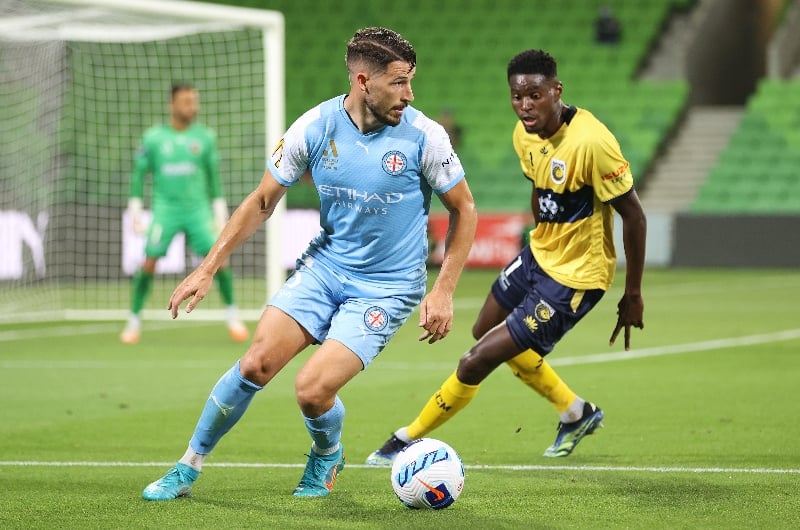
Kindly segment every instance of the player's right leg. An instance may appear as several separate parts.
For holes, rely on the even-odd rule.
[[[158,257],[146,257],[145,261],[141,268],[135,273],[132,280],[131,301],[131,311],[125,327],[120,335],[120,339],[122,343],[131,345],[139,342],[141,330],[141,320],[140,315],[150,291]]]
[[[407,426],[397,430],[392,435],[382,446],[367,457],[366,464],[376,466],[391,466],[392,462],[398,453],[413,440],[423,437],[453,417],[470,403],[478,391],[480,385],[469,385],[460,381],[456,371],[451,374],[425,404],[416,418]]]
[[[506,326],[497,326],[486,334],[461,358],[457,369],[431,397],[411,424],[395,432],[390,439],[385,442],[383,446],[371,454],[366,461],[367,465],[388,466],[400,450],[411,441],[425,436],[453,417],[470,403],[478,391],[481,382],[500,364],[519,353],[518,347],[512,339]]]
[[[150,500],[168,500],[187,495],[200,472],[205,458],[214,448],[222,437],[237,423],[249,406],[256,392],[261,390],[297,353],[315,341],[296,321],[277,309],[268,306],[261,318],[253,342],[245,355],[219,379],[209,395],[196,426],[188,448],[179,462],[162,477],[146,487],[143,492],[143,498]]]
[[[145,260],[142,266],[132,279],[131,312],[126,326],[120,336],[121,343],[130,344],[135,344],[139,342],[141,331],[141,321],[140,314],[149,295],[154,277],[157,261],[166,255],[173,238],[179,229],[179,225],[161,213],[156,212],[148,229],[145,251]]]
[[[390,466],[397,454],[412,441],[424,436],[468,405],[478,390],[478,385],[466,385],[459,380],[455,371],[440,387],[429,400],[412,423],[395,431],[382,445],[367,457],[365,464],[375,466]],[[504,320],[510,311],[501,306],[490,290],[472,328],[473,337],[478,340],[488,331]],[[508,289],[509,281],[506,277],[507,272],[519,267],[515,264],[521,259],[517,257],[503,270],[495,281]],[[520,289],[510,289],[505,298],[513,296]],[[449,408],[444,412],[440,407],[440,402],[446,402]],[[507,302],[513,308],[516,303]],[[519,298],[524,294],[523,290]]]
[[[256,392],[264,387],[244,378],[240,369],[240,360],[220,378],[212,390],[198,421],[186,453],[182,459],[161,478],[147,486],[142,493],[145,500],[169,500],[190,494],[192,484],[199,475],[205,456],[211,452],[223,435],[229,431],[245,412]]]
[[[395,431],[381,446],[367,457],[365,464],[375,466],[390,466],[398,453],[415,439],[423,437],[468,405],[478,391],[479,385],[468,385],[459,380],[455,371],[432,396],[412,423]],[[517,256],[499,274],[485,300],[472,329],[473,336],[477,341],[486,333],[503,321],[524,296],[527,291],[527,283],[521,268],[522,256]],[[498,297],[494,295],[495,290],[502,295]],[[526,248],[523,252],[530,253]]]

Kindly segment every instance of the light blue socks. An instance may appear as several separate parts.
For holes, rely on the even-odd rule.
[[[196,452],[200,454],[209,454],[223,435],[227,433],[240,418],[248,407],[255,393],[264,388],[244,379],[241,375],[238,360],[235,365],[221,377],[213,389],[205,405],[189,445]]]
[[[336,395],[333,407],[317,418],[308,418],[303,415],[307,429],[313,441],[315,452],[322,455],[326,455],[334,452],[338,447],[341,437],[345,408],[340,398]]]

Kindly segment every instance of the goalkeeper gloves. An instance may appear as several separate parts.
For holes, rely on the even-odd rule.
[[[134,232],[138,234],[143,234],[147,232],[148,227],[143,217],[143,204],[142,199],[133,197],[128,200],[127,208],[131,221]]]
[[[222,231],[228,219],[228,210],[226,202],[224,198],[217,198],[212,200],[212,208],[213,212],[215,229],[218,235]]]

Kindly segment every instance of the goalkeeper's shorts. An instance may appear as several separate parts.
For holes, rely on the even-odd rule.
[[[185,211],[165,213],[156,211],[148,231],[145,253],[146,257],[157,258],[164,257],[174,237],[181,232],[185,234],[188,245],[194,254],[202,257],[208,253],[216,240],[216,236],[213,218],[209,211],[199,209],[199,211]]]

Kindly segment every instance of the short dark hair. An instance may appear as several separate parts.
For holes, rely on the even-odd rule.
[[[195,87],[191,83],[185,82],[173,82],[171,88],[171,96],[173,100],[176,94],[181,91],[186,90],[195,90]]]
[[[557,78],[557,62],[550,54],[542,50],[534,50],[533,49],[523,51],[512,58],[508,64],[507,73],[507,79],[516,74],[540,74],[549,79],[553,79]]]
[[[388,64],[395,61],[405,61],[413,68],[416,64],[416,54],[412,44],[395,31],[381,27],[369,27],[358,30],[348,42],[345,60],[348,67],[357,62],[363,61],[374,67],[385,69]]]

